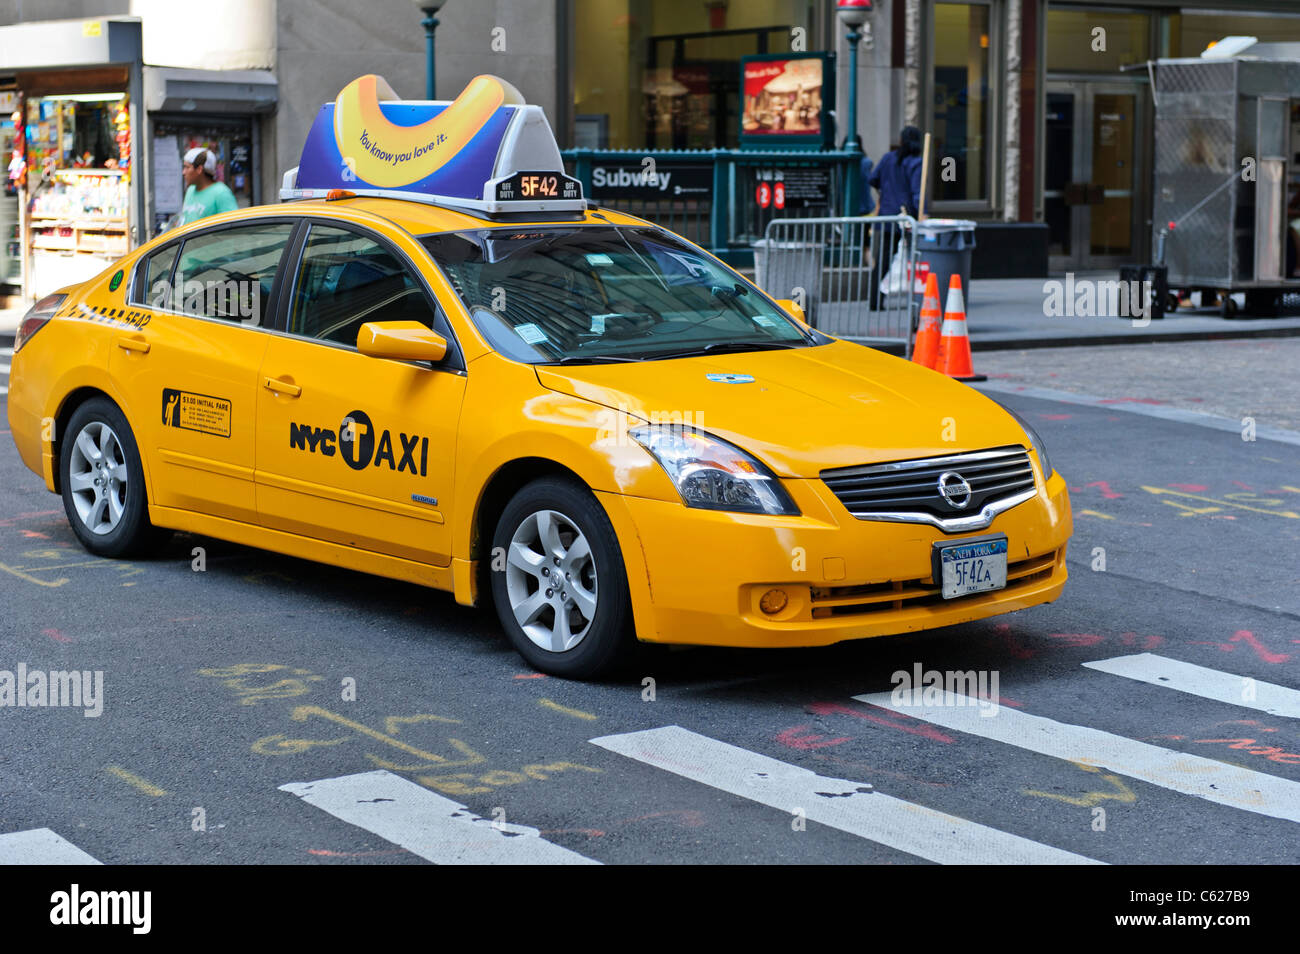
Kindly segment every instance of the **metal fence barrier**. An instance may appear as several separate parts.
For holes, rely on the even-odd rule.
[[[910,215],[866,217],[783,218],[768,222],[764,239],[755,243],[756,284],[774,298],[795,300],[801,304],[812,326],[826,333],[872,345],[902,345],[904,355],[910,357],[918,289],[915,285],[915,221]]]

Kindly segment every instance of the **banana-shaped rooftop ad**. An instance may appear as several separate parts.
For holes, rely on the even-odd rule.
[[[306,139],[299,166],[286,174],[281,199],[321,198],[340,190],[358,195],[378,195],[422,201],[487,214],[528,211],[547,212],[584,211],[581,183],[565,174],[558,146],[541,107],[526,104],[518,90],[505,80],[486,74],[475,77],[454,101],[402,101],[382,77],[370,73],[349,83],[332,103],[323,105]]]

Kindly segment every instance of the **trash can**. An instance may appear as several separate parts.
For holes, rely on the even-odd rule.
[[[975,245],[975,222],[971,220],[951,219],[927,219],[916,223],[917,282],[915,286],[918,311],[924,292],[924,285],[927,271],[935,275],[938,283],[941,309],[945,306],[950,276],[955,273],[960,276],[964,302],[969,310],[970,300],[969,286],[972,252]]]
[[[755,260],[755,284],[772,297],[778,299],[798,299],[802,293],[801,306],[810,325],[814,324],[821,291],[823,268],[823,245],[817,243],[763,239],[752,243]]]

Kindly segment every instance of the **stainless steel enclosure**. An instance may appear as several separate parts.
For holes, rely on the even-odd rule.
[[[1155,61],[1155,118],[1153,247],[1160,249],[1162,232],[1170,287],[1204,287],[1231,291],[1300,290],[1300,278],[1288,275],[1296,266],[1294,253],[1289,257],[1288,193],[1300,185],[1300,129],[1293,133],[1293,117],[1300,123],[1300,59],[1169,59]]]

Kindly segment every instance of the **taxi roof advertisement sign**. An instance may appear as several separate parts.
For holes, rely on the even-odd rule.
[[[298,188],[355,190],[368,188],[426,193],[466,199],[482,199],[485,179],[491,176],[516,104],[507,104],[505,90],[485,77],[478,77],[454,103],[400,102],[380,76],[360,77],[343,90],[335,102],[323,106],[310,131],[303,150],[297,178]]]
[[[583,205],[579,183],[565,175],[557,144],[540,108],[527,105],[511,84],[491,75],[476,76],[454,102],[401,101],[382,77],[370,74],[348,83],[334,102],[322,106],[307,137],[296,173],[287,177],[283,198],[312,197],[335,189],[357,194],[378,194],[493,210],[505,202],[518,209],[522,202],[543,209],[579,208]],[[524,189],[515,189],[513,180],[521,176]]]
[[[741,113],[740,144],[742,148],[805,148],[811,150],[834,148],[834,129],[830,112],[834,107],[834,52],[767,54],[741,58],[741,85],[744,103]]]

